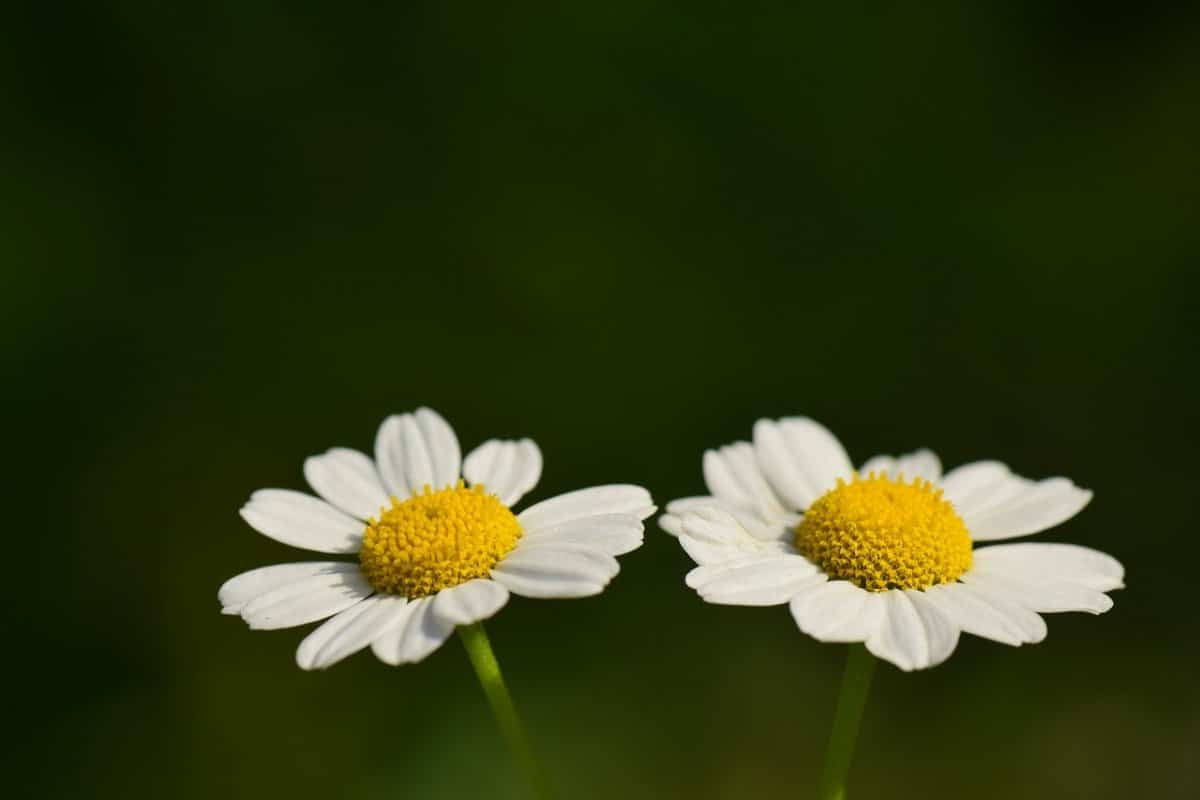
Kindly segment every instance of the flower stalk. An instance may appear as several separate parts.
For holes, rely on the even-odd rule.
[[[478,622],[457,629],[488,702],[515,759],[529,781],[533,796],[542,800],[549,800],[552,796],[547,778],[535,756],[511,696],[504,681],[499,665],[482,623]]]
[[[818,796],[822,800],[846,800],[845,785],[875,666],[876,660],[862,644],[855,644],[850,646],[844,671],[822,779]]]

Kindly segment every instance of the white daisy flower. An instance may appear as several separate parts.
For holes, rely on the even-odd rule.
[[[685,581],[710,603],[753,606],[788,605],[799,628],[821,642],[864,642],[870,652],[906,671],[934,666],[950,657],[962,631],[1010,645],[1041,642],[1047,631],[1040,613],[1075,611],[1103,613],[1113,605],[1106,592],[1122,588],[1123,565],[1104,553],[1070,544],[1020,543],[973,548],[974,543],[1032,535],[1068,520],[1089,502],[1093,494],[1060,477],[1034,481],[1015,475],[1003,463],[979,460],[943,474],[938,456],[925,449],[898,458],[876,455],[855,471],[842,445],[827,429],[808,418],[757,421],[752,443],[740,442],[704,453],[702,472],[711,495],[675,500],[659,520],[698,565]]]
[[[505,605],[511,593],[533,598],[571,598],[599,594],[620,569],[615,557],[638,548],[643,541],[643,521],[656,510],[646,489],[630,485],[609,485],[577,490],[536,504],[515,515],[511,508],[539,481],[543,457],[533,440],[488,440],[462,460],[456,433],[438,413],[424,407],[413,413],[388,417],[378,429],[374,459],[352,449],[335,448],[306,460],[303,474],[319,497],[284,489],[257,490],[239,513],[253,529],[285,544],[321,553],[357,555],[356,561],[317,561],[281,564],[255,569],[230,579],[218,590],[224,613],[240,615],[254,629],[288,628],[330,618],[302,641],[295,658],[302,669],[325,668],[369,646],[383,662],[394,665],[419,661],[438,648],[455,629],[491,617]]]

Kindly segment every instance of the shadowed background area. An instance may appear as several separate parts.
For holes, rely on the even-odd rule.
[[[363,653],[323,673],[301,673],[292,658],[303,631],[255,632],[217,610],[216,587],[238,571],[306,556],[251,531],[235,512],[255,488],[303,488],[302,459],[336,444],[368,450],[382,417],[427,403],[455,425],[465,450],[492,436],[534,436],[545,454],[544,478],[529,500],[606,481],[646,484],[659,502],[700,492],[702,449],[749,436],[756,417],[810,414],[837,432],[858,464],[872,454],[933,447],[948,465],[997,457],[1031,478],[1065,473],[1097,494],[1085,513],[1040,539],[1094,545],[1126,563],[1128,586],[1107,616],[1051,615],[1046,643],[1016,650],[966,636],[947,665],[911,676],[884,665],[875,682],[849,787],[857,797],[1191,798],[1200,794],[1195,491],[1200,25],[1176,4],[944,3],[821,11],[790,3],[672,7],[621,1],[599,4],[404,4],[368,14],[312,3],[22,5],[2,12],[0,86],[0,343],[10,446],[5,672],[8,742],[0,752],[9,797],[242,798],[524,797],[458,641],[418,665],[394,670]],[[799,635],[786,610],[707,606],[681,584],[690,560],[653,524],[606,594],[577,602],[516,600],[488,626],[514,693],[563,798],[791,798],[807,796],[818,777],[844,650]]]

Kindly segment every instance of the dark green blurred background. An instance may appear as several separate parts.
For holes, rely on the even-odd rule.
[[[5,794],[22,797],[351,798],[524,796],[457,641],[417,666],[393,670],[362,654],[324,673],[304,674],[292,662],[302,631],[260,633],[218,613],[217,586],[251,567],[305,557],[252,532],[235,513],[254,488],[303,488],[302,458],[336,444],[368,449],[383,416],[428,403],[453,422],[466,449],[491,436],[535,436],[547,461],[534,501],[574,487],[619,480],[646,484],[660,501],[701,491],[701,450],[748,435],[757,416],[808,413],[837,431],[855,458],[931,445],[949,465],[992,456],[1033,477],[1064,473],[1097,493],[1086,513],[1042,538],[1098,546],[1126,563],[1129,584],[1108,616],[1052,615],[1046,643],[1016,650],[966,637],[950,663],[920,675],[880,669],[851,780],[858,798],[1194,797],[1200,794],[1195,424],[1200,183],[1200,27],[1188,4],[886,4],[836,11],[796,4],[394,4],[390,12],[238,1],[194,8],[128,3],[10,7],[0,28],[0,290],[5,414],[15,451],[6,512],[10,537],[5,630]],[[489,627],[511,684],[563,798],[806,798],[818,775],[844,649],[800,636],[785,610],[708,607],[681,584],[689,559],[654,526],[602,597],[557,603],[516,600]]]

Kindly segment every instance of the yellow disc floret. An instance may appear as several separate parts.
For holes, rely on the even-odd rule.
[[[872,592],[894,589],[924,589],[937,584],[953,582],[972,566],[972,545],[966,526],[954,509],[933,484],[920,478],[908,483],[871,472],[865,479],[856,475],[849,483],[842,481],[810,506],[796,530],[795,541],[798,552],[821,567],[833,579],[844,579]]]
[[[412,598],[427,596],[472,579],[484,577],[515,545],[522,532],[516,517],[495,495],[485,493],[481,484],[469,489],[460,481],[457,486],[434,491],[427,485],[422,493],[403,501],[392,498],[390,507],[382,510],[379,517],[368,521],[360,554],[361,569],[375,591]]]

